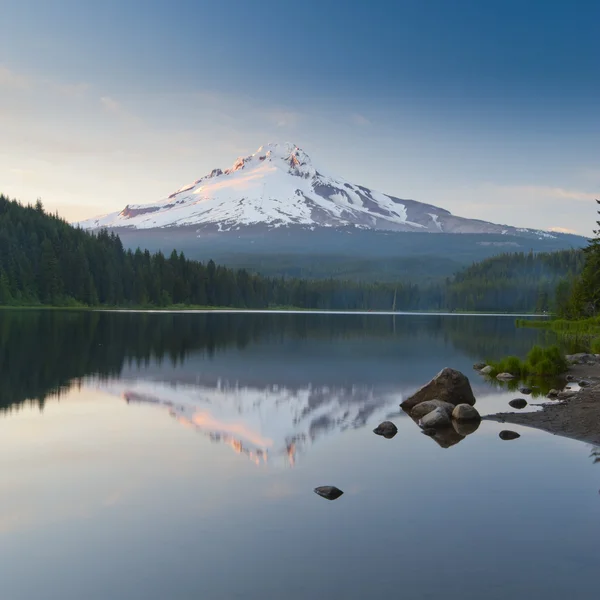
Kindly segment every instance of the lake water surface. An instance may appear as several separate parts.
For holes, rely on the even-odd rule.
[[[468,374],[482,415],[506,409],[516,394],[486,382],[472,370],[472,363],[509,354],[525,355],[541,332],[516,328],[509,316],[253,314],[174,314],[2,311],[0,317],[0,598],[4,600],[84,600],[293,599],[401,597],[411,599],[582,599],[596,596],[600,530],[600,453],[588,445],[525,428],[509,427],[522,435],[515,441],[502,441],[497,435],[505,426],[485,420],[471,436],[430,439],[399,408],[400,402],[447,365]],[[371,432],[385,418],[395,422],[400,432],[389,441]],[[312,490],[319,485],[337,485],[345,493],[333,502],[319,497]]]

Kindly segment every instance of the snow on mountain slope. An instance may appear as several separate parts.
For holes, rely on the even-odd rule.
[[[293,143],[268,144],[247,158],[238,158],[231,168],[225,170],[217,169],[192,184],[183,187],[164,200],[151,204],[137,205],[129,204],[122,211],[78,223],[84,229],[96,229],[102,227],[144,229],[191,226],[229,231],[257,225],[275,228],[285,226],[322,227],[341,227],[354,226],[367,229],[456,233],[478,233],[519,234],[515,228],[453,216],[448,210],[411,200],[402,200],[329,175],[314,166],[309,156]]]

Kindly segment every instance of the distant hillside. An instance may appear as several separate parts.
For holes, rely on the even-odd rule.
[[[580,250],[566,250],[550,253],[520,253],[504,254],[481,261],[457,273],[445,286],[445,303],[449,306],[459,306],[465,310],[487,310],[535,311],[553,310],[557,286],[562,282],[572,279],[581,272],[584,262],[584,252]]]

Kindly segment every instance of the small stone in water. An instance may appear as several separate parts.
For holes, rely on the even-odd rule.
[[[500,439],[505,440],[512,440],[516,439],[520,437],[520,434],[517,433],[513,431],[508,430],[504,430],[499,433],[499,435]]]
[[[338,498],[343,495],[343,491],[338,488],[334,486],[321,486],[314,489],[314,492],[320,496],[329,500],[334,500]]]
[[[388,421],[383,422],[377,427],[373,431],[375,434],[380,435],[386,438],[386,439],[390,439],[394,437],[397,433],[397,428],[394,423]]]
[[[512,407],[516,409],[522,409],[526,407],[528,403],[525,399],[515,399],[511,401],[510,400],[509,405]]]

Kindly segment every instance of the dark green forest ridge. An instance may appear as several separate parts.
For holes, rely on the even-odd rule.
[[[432,283],[418,285],[407,281],[382,283],[349,281],[330,278],[318,280],[263,276],[243,270],[218,266],[211,260],[205,263],[188,259],[175,249],[167,258],[163,253],[125,249],[117,234],[101,231],[93,235],[73,227],[56,215],[47,214],[40,201],[34,206],[25,206],[0,195],[0,305],[107,306],[133,307],[208,306],[263,308],[282,306],[310,309],[383,310],[531,311],[552,309],[556,286],[581,272],[582,252],[575,250],[536,254],[532,253],[503,254],[472,265],[452,278]]]

